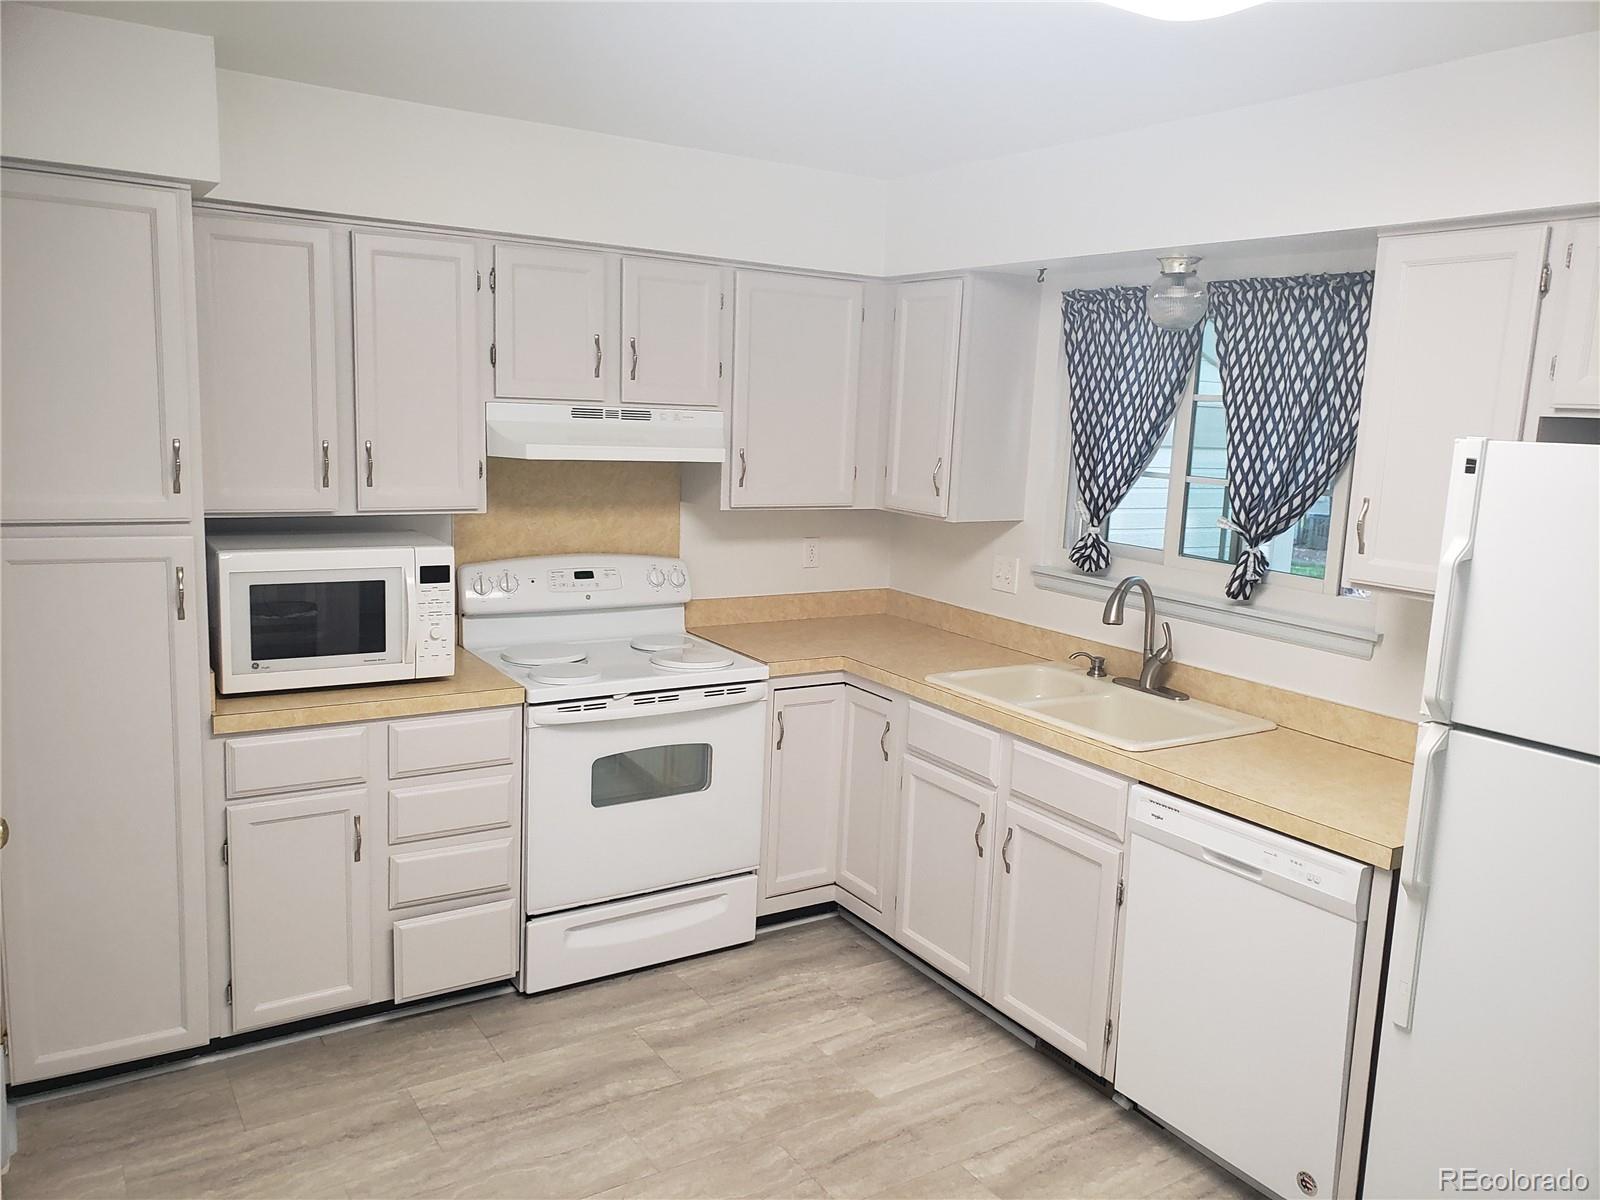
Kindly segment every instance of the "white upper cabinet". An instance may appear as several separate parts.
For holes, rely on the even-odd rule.
[[[731,507],[810,507],[849,506],[853,500],[864,286],[856,282],[756,271],[738,271],[735,284],[736,307],[729,501]]]
[[[495,395],[502,397],[616,403],[619,383],[618,318],[620,265],[617,255],[594,251],[523,245],[496,245],[494,252]]]
[[[629,257],[622,259],[621,316],[621,402],[626,405],[694,406],[715,407],[721,402],[723,386],[726,271],[716,266],[660,259]]]
[[[891,907],[894,837],[895,756],[894,703],[853,686],[846,686],[843,701],[843,770],[839,828],[837,883],[857,898],[882,913]]]
[[[1040,289],[1019,276],[972,275],[899,284],[895,287],[883,490],[884,508],[954,521],[1020,521],[1023,516]]]
[[[173,189],[6,170],[0,204],[0,305],[4,312],[0,370],[3,497],[0,514],[7,521],[54,522],[187,521],[198,511],[197,445],[191,433],[193,366],[188,194]]]
[[[1364,390],[1351,496],[1352,510],[1344,561],[1347,583],[1429,595],[1434,589],[1453,440],[1466,435],[1515,440],[1521,432],[1540,303],[1540,282],[1550,228],[1542,223],[1380,238]]]
[[[1535,439],[1540,417],[1600,416],[1600,218],[1559,223],[1554,227],[1550,252],[1551,284],[1541,315],[1523,437]]]
[[[0,713],[5,814],[12,835],[4,856],[4,945],[11,1079],[23,1083],[204,1045],[210,1036],[207,965],[205,840],[202,783],[204,572],[196,570],[194,536],[10,537],[3,542],[3,709]]]
[[[840,805],[841,763],[845,688],[842,684],[781,690],[775,694],[772,706],[771,750],[765,828],[765,853],[762,863],[762,896],[770,897],[835,883],[837,832]]]
[[[952,461],[963,284],[959,277],[904,284],[896,290],[885,506],[895,510],[944,517],[950,509],[949,485]]]
[[[201,214],[195,221],[201,396],[206,459],[205,506],[208,512],[330,512],[338,506],[340,477],[350,453],[339,437],[335,345],[334,260],[347,235],[325,226],[272,222]]]
[[[467,239],[357,233],[353,237],[357,506],[364,511],[468,510],[481,507],[485,417],[479,389],[476,245]]]

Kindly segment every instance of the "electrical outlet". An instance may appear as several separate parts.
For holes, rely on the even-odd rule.
[[[803,538],[802,566],[806,569],[816,568],[820,566],[820,546],[819,539],[814,537]]]
[[[1019,560],[1014,557],[996,556],[993,560],[991,586],[993,590],[1013,594],[1018,591]]]

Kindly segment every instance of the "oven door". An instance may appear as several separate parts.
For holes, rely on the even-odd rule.
[[[528,914],[532,915],[753,870],[758,863],[763,793],[765,683],[751,683],[529,707],[525,772],[526,818],[525,894]]]
[[[415,675],[414,634],[415,572],[413,556],[378,550],[340,552],[337,561],[315,566],[289,563],[275,567],[255,561],[228,567],[222,587],[221,691],[240,692],[335,686],[411,678]],[[289,553],[273,555],[288,560]]]

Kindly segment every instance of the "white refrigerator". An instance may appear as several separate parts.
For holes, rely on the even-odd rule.
[[[1370,1200],[1404,1200],[1478,1192],[1596,1196],[1600,1187],[1600,447],[1461,439],[1456,444],[1423,690],[1423,707],[1379,1040],[1363,1191]]]

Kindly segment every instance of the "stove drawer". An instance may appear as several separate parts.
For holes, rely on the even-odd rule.
[[[441,847],[394,853],[389,860],[389,905],[391,909],[510,889],[515,870],[513,856],[515,841],[510,836]]]
[[[388,727],[388,770],[391,778],[508,764],[515,760],[522,729],[522,708],[505,708],[394,721]]]
[[[520,802],[519,776],[514,772],[496,772],[468,777],[391,787],[388,792],[388,837],[392,844],[508,827],[513,822]]]
[[[513,977],[516,970],[515,926],[521,913],[510,898],[465,908],[397,921],[393,927],[394,989],[397,1003]]]

